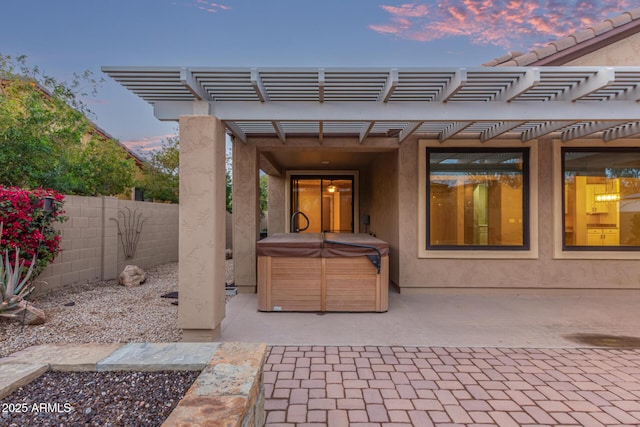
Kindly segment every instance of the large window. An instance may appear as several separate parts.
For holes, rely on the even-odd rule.
[[[640,250],[640,149],[591,149],[566,148],[562,150],[564,186],[563,208],[564,248],[568,250]]]
[[[524,250],[529,248],[528,203],[528,149],[455,149],[427,148],[427,166],[428,184],[427,189],[428,209],[427,249],[495,249]]]

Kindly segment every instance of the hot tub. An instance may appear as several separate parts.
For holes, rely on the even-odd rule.
[[[388,243],[367,234],[333,233],[292,233],[273,235],[257,243],[258,266],[258,311],[321,311],[354,312],[384,312],[388,310]]]

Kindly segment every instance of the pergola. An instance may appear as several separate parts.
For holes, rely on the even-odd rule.
[[[248,289],[255,280],[258,180],[258,171],[263,163],[270,164],[273,176],[291,167],[302,169],[299,157],[291,157],[286,165],[267,157],[275,153],[332,153],[334,159],[358,160],[376,150],[400,150],[408,146],[410,135],[442,142],[458,139],[481,141],[520,140],[525,143],[544,137],[566,141],[588,137],[608,141],[640,134],[640,67],[388,68],[228,68],[206,67],[127,67],[103,67],[104,72],[153,106],[155,115],[159,120],[180,121],[181,168],[180,185],[180,301],[178,321],[186,340],[211,340],[218,334],[224,313],[224,273],[224,195],[225,131],[241,142],[234,145],[234,262],[243,267],[242,278],[236,273],[236,284],[244,280]],[[257,147],[266,140],[269,145]]]
[[[360,143],[365,143],[368,136],[393,136],[400,143],[413,133],[442,142],[458,137],[486,140],[501,137],[518,137],[524,142],[555,132],[565,141],[595,134],[607,141],[640,133],[640,111],[637,102],[640,98],[640,67],[437,68],[271,68],[160,67],[103,67],[104,72],[153,106],[155,115],[159,120],[175,120],[184,115],[214,115],[223,121],[229,132],[242,142],[253,136],[277,136],[284,144],[291,136],[315,136],[321,143],[325,136],[358,136]]]

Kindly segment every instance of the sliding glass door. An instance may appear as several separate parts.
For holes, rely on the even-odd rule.
[[[291,176],[291,215],[293,219],[293,230],[307,233],[329,232],[354,233],[354,214],[353,193],[354,181],[352,176]],[[308,218],[308,228],[307,221],[302,214]]]

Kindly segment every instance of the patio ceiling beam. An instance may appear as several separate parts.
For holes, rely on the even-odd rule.
[[[233,135],[244,143],[246,144],[247,142],[247,137],[245,133],[235,122],[229,121],[223,121],[223,122],[227,128],[231,133]]]
[[[609,129],[620,125],[626,122],[590,122],[577,127],[572,128],[562,132],[561,136],[561,140],[565,142],[590,135],[594,133]]]
[[[531,89],[539,84],[541,80],[540,69],[536,68],[533,68],[528,70],[516,80],[504,89],[501,93],[496,96],[495,101],[504,101],[509,102]]]
[[[575,101],[591,94],[615,82],[615,73],[614,68],[606,67],[600,69],[590,76],[570,89],[557,95],[554,100],[557,101]]]
[[[489,102],[479,101],[457,102],[391,102],[384,103],[360,101],[346,102],[283,101],[259,103],[247,101],[211,101],[209,112],[222,120],[241,121],[325,121],[339,122],[402,121],[406,122],[423,121],[451,122],[458,121],[481,121],[490,122],[513,121],[636,121],[640,114],[640,104],[633,101],[604,101],[582,102],[549,101],[543,102]],[[182,115],[191,115],[193,110],[193,101],[159,101],[154,104],[154,113],[159,120],[177,120]]]
[[[322,103],[324,102],[325,94],[325,72],[324,68],[320,68],[318,71],[318,92],[319,102]]]
[[[183,86],[198,100],[210,101],[210,97],[208,93],[204,89],[197,81],[194,77],[191,71],[185,67],[180,68],[180,81]]]
[[[521,141],[525,143],[543,136],[568,126],[576,122],[575,121],[571,122],[553,121],[555,122],[546,122],[535,127],[524,131],[521,136]]]
[[[271,123],[278,137],[283,144],[286,142],[286,134],[280,122],[276,121],[272,121]]]
[[[464,122],[455,122],[448,125],[440,134],[438,139],[440,143],[442,143],[451,138],[462,131],[474,122],[466,121]]]
[[[366,139],[373,128],[375,124],[376,123],[372,121],[372,122],[367,123],[361,130],[359,134],[359,141],[361,145],[365,139]]]
[[[264,86],[258,70],[257,68],[251,68],[251,74],[250,81],[251,79],[251,84],[259,99],[261,103],[269,102],[270,100],[269,96],[265,87]]]
[[[603,133],[603,139],[606,143],[619,138],[629,137],[640,134],[640,122],[634,122],[632,123],[628,123],[621,126],[606,130]]]
[[[504,122],[498,123],[491,127],[491,128],[481,132],[480,139],[482,143],[499,136],[525,123],[524,121],[519,121],[517,122]]]
[[[412,122],[408,123],[406,127],[402,129],[398,137],[398,144],[400,144],[417,130],[423,123],[422,121],[415,121],[417,122]]]
[[[260,167],[267,175],[274,176],[283,176],[284,172],[282,168],[276,162],[271,154],[267,152],[260,152]]]
[[[452,77],[449,81],[441,90],[435,98],[434,101],[439,102],[443,102],[445,103],[452,97],[461,89],[466,85],[468,76],[467,75],[467,70],[463,68],[456,71],[455,72]]]
[[[393,67],[390,71],[386,81],[385,86],[383,90],[380,94],[378,98],[378,102],[384,102],[384,103],[388,102],[398,84],[399,79],[398,74],[398,70]]]

